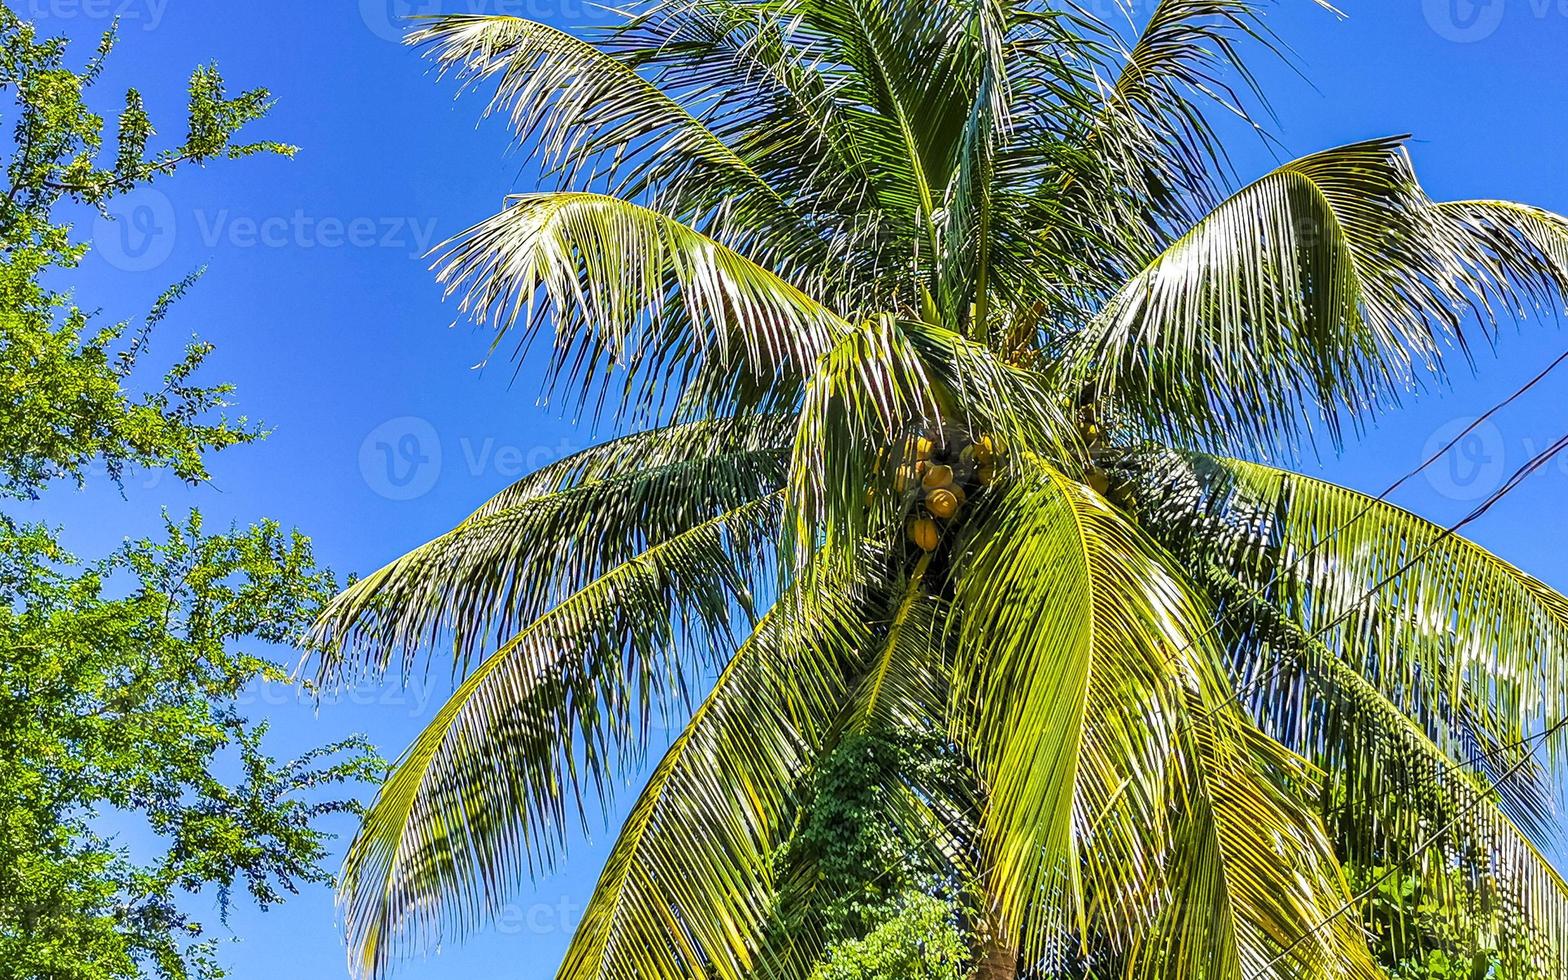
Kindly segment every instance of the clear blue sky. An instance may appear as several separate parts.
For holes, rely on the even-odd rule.
[[[429,245],[496,209],[503,194],[530,180],[500,125],[475,126],[479,106],[429,77],[420,59],[394,42],[396,14],[475,10],[512,13],[570,26],[599,18],[582,0],[223,0],[16,0],[47,29],[79,39],[81,55],[117,10],[125,35],[103,87],[143,86],[155,119],[180,126],[185,78],[197,61],[216,58],[235,88],[266,84],[279,105],[259,133],[301,145],[299,158],[221,164],[164,182],[128,227],[106,227],[78,282],[83,299],[115,317],[136,316],[171,281],[204,262],[211,272],[162,331],[157,352],[171,359],[184,334],[195,331],[218,344],[207,377],[237,382],[243,409],[276,429],[266,444],[219,456],[211,488],[133,479],[125,493],[60,489],[27,515],[65,525],[68,544],[85,554],[101,554],[127,535],[153,531],[160,507],[204,509],[215,522],[274,517],[314,536],[320,557],[341,571],[365,571],[441,531],[520,472],[588,444],[592,434],[535,405],[537,364],[474,371],[488,340],[453,319],[419,256]],[[1313,81],[1260,62],[1273,93],[1286,155],[1399,131],[1415,133],[1414,155],[1429,190],[1438,197],[1506,197],[1568,212],[1568,5],[1547,0],[1343,0],[1344,22],[1302,0],[1283,0],[1271,19]],[[1417,462],[1430,442],[1500,399],[1568,346],[1568,330],[1536,323],[1505,341],[1450,393],[1420,400],[1343,455],[1301,465],[1375,493]],[[411,979],[497,974],[528,980],[551,976],[605,854],[608,833],[575,847],[568,870],[521,894],[507,923],[401,972]],[[1436,520],[1451,521],[1532,454],[1568,431],[1568,368],[1395,498]],[[316,889],[263,916],[242,905],[230,920],[241,941],[222,953],[238,980],[345,975],[330,896]],[[370,690],[316,712],[283,689],[259,693],[253,710],[272,719],[278,755],[362,729],[394,756],[434,711],[446,686]],[[1544,470],[1472,529],[1472,536],[1559,588],[1568,588],[1568,536],[1563,531],[1568,465]],[[1236,144],[1236,160],[1245,176],[1267,169],[1275,158],[1254,140]]]

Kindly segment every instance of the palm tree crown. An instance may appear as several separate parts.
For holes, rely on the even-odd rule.
[[[509,350],[549,345],[551,389],[577,411],[612,418],[632,432],[523,478],[445,534],[353,585],[320,619],[324,679],[339,682],[450,643],[462,684],[396,766],[352,845],[340,887],[355,968],[366,975],[486,920],[520,882],[555,865],[571,832],[642,762],[653,722],[711,679],[630,812],[560,971],[561,978],[807,978],[843,931],[829,899],[837,884],[810,813],[834,754],[887,737],[922,749],[859,755],[902,866],[925,868],[924,893],[947,892],[984,976],[1106,973],[1213,980],[1380,977],[1349,868],[1398,868],[1445,904],[1483,910],[1502,964],[1518,976],[1566,975],[1568,889],[1541,855],[1568,710],[1568,600],[1477,546],[1383,501],[1257,462],[1364,425],[1415,385],[1439,380],[1466,327],[1559,304],[1568,282],[1568,221],[1539,209],[1497,201],[1432,202],[1418,186],[1401,139],[1381,139],[1311,154],[1246,183],[1233,180],[1210,114],[1258,103],[1241,50],[1272,44],[1253,0],[1163,0],[1131,43],[1068,0],[654,0],[590,43],[539,23],[491,15],[434,18],[411,38],[466,84],[482,85],[560,190],[524,193],[444,247],[438,269],[449,292]]]

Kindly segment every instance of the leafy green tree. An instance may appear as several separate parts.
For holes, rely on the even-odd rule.
[[[365,743],[355,738],[279,763],[262,748],[267,725],[245,718],[242,699],[260,683],[287,683],[287,673],[252,647],[297,640],[334,580],[314,565],[308,540],[267,523],[233,533],[210,534],[195,515],[182,524],[168,523],[166,539],[131,542],[105,560],[83,565],[61,551],[46,528],[8,526],[0,538],[0,588],[9,601],[0,608],[0,860],[0,976],[8,980],[221,977],[217,937],[184,897],[205,892],[220,919],[241,888],[265,909],[303,884],[327,882],[325,840],[318,818],[358,807],[322,793],[339,784],[374,779],[379,770]],[[119,830],[138,825],[163,844],[156,855],[133,855]]]
[[[800,823],[776,859],[781,888],[772,917],[776,944],[789,945],[799,924],[821,914],[827,946],[811,973],[811,980],[870,980],[881,977],[957,980],[967,973],[966,921],[975,917],[965,877],[953,875],[941,857],[928,854],[930,829],[924,839],[910,837],[904,824],[885,817],[900,808],[902,797],[936,790],[951,796],[963,795],[963,772],[941,738],[878,730],[847,738],[814,766],[804,786]]]
[[[842,941],[875,959],[897,932],[836,935],[831,893],[779,902],[807,870],[778,858],[832,852],[797,848],[820,760],[877,731],[935,732],[969,792],[905,775],[880,796],[881,821],[975,897],[961,933],[978,978],[1076,974],[1212,980],[1309,980],[1381,976],[1368,942],[1370,885],[1352,888],[1344,868],[1401,868],[1451,907],[1493,907],[1508,977],[1566,975],[1568,888],[1542,855],[1568,727],[1568,599],[1454,533],[1383,501],[1262,463],[1321,439],[1339,445],[1417,385],[1442,382],[1446,352],[1513,311],[1561,307],[1568,280],[1568,220],[1532,207],[1494,201],[1435,202],[1421,190],[1402,139],[1378,139],[1311,154],[1238,185],[1210,115],[1256,104],[1244,55],[1271,37],[1251,0],[1162,0],[1131,39],[1066,0],[653,0],[589,42],[519,18],[453,15],[426,22],[412,39],[467,85],[484,88],[561,189],[520,193],[446,248],[439,279],[508,351],[548,337],[554,394],[631,432],[509,486],[449,532],[355,584],[320,619],[323,680],[338,683],[450,648],[465,680],[393,771],[352,844],[340,886],[355,965],[367,976],[484,921],[529,872],[553,868],[569,832],[639,764],[670,693],[707,688],[631,808],[560,971],[562,978],[807,978]]]
[[[1498,935],[1497,928],[1503,917],[1480,901],[1457,903],[1453,896],[1464,893],[1455,882],[1439,880],[1435,883],[1398,867],[1352,868],[1351,885],[1368,894],[1363,903],[1372,932],[1371,946],[1393,980],[1505,980],[1513,972],[1505,967],[1501,950],[1507,946],[1506,937]]]
[[[127,466],[167,468],[188,482],[206,478],[205,452],[255,440],[261,433],[244,420],[223,417],[231,386],[198,384],[193,377],[212,347],[195,340],[154,386],[141,384],[137,374],[151,331],[195,280],[196,272],[169,289],[135,330],[130,321],[104,323],[49,282],[77,267],[89,248],[61,213],[74,204],[103,210],[110,201],[190,164],[267,153],[292,154],[293,148],[271,141],[235,142],[236,132],[268,111],[269,94],[260,88],[229,99],[216,67],[198,68],[190,79],[186,137],[176,146],[152,150],[153,125],[136,90],[126,92],[111,146],[106,146],[106,122],[87,102],[116,38],[113,29],[104,35],[95,55],[80,69],[68,67],[64,38],[39,38],[35,27],[0,3],[0,95],[9,95],[14,126],[4,171],[8,189],[0,200],[0,496],[33,496],[53,477],[81,479],[95,462],[118,481]]]
[[[377,776],[383,767],[358,737],[281,762],[264,751],[265,725],[244,714],[245,698],[260,685],[288,680],[266,650],[297,641],[337,583],[314,563],[308,540],[270,523],[217,534],[206,531],[198,514],[167,525],[165,538],[128,543],[105,559],[83,563],[63,551],[53,530],[0,516],[0,980],[88,980],[218,978],[220,937],[202,903],[221,921],[241,890],[265,909],[303,885],[328,881],[323,816],[359,809],[343,786]],[[195,342],[150,390],[136,378],[151,332],[194,279],[169,289],[135,332],[125,323],[103,325],[58,287],[88,251],[63,216],[72,205],[99,206],[188,164],[290,149],[275,143],[234,143],[234,132],[266,111],[268,98],[260,89],[228,100],[216,69],[200,68],[191,79],[187,137],[177,148],[149,151],[152,126],[135,91],[126,95],[111,159],[102,159],[104,122],[86,103],[114,40],[110,31],[84,69],[67,68],[63,39],[42,39],[6,5],[0,5],[0,87],[13,96],[15,125],[0,208],[0,497],[36,498],[58,477],[82,482],[97,465],[117,483],[129,467],[167,468],[188,482],[204,479],[206,453],[258,438],[259,429],[221,416],[230,388],[192,380],[210,348]]]

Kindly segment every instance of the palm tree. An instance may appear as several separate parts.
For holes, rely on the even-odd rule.
[[[450,647],[462,683],[391,773],[351,846],[340,885],[353,966],[366,976],[484,922],[638,771],[661,719],[685,721],[629,812],[559,974],[564,979],[806,977],[836,937],[824,911],[832,853],[799,845],[823,761],[868,738],[910,739],[944,761],[940,779],[899,752],[869,770],[900,858],[947,883],[977,973],[992,978],[1093,971],[1208,980],[1379,976],[1347,866],[1375,884],[1396,870],[1451,907],[1480,910],[1511,976],[1565,976],[1568,889],[1543,856],[1568,714],[1568,598],[1455,534],[1383,501],[1266,464],[1317,441],[1338,446],[1415,387],[1437,383],[1467,336],[1560,301],[1568,282],[1568,220],[1497,200],[1435,203],[1418,187],[1403,141],[1385,138],[1310,154],[1245,184],[1233,178],[1213,119],[1262,105],[1241,51],[1274,49],[1253,0],[1162,0],[1134,42],[1066,0],[661,0],[587,42],[540,23],[488,15],[433,18],[411,37],[467,85],[483,85],[558,190],[524,193],[444,247],[437,267],[450,295],[518,356],[543,334],[551,348],[550,390],[570,411],[629,433],[522,478],[448,532],[353,585],[320,618],[323,681],[339,683]]]

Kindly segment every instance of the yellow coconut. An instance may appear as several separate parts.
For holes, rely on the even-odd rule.
[[[942,488],[929,491],[925,501],[926,509],[936,517],[945,519],[950,518],[957,512],[959,505],[959,500],[953,490]]]
[[[999,439],[990,435],[980,437],[975,443],[976,457],[982,463],[992,461],[1005,452],[1005,447]]]
[[[913,443],[913,454],[916,459],[921,460],[928,460],[934,451],[934,443],[932,439],[928,437],[922,436],[916,438]]]
[[[900,467],[895,474],[893,484],[896,491],[904,492],[919,481],[919,471],[914,467],[907,465]]]
[[[954,481],[953,469],[949,466],[944,464],[933,464],[926,471],[923,478],[923,484],[928,489],[935,489],[948,487],[952,485]]]
[[[983,463],[976,469],[976,481],[982,485],[988,485],[995,481],[996,473],[996,466],[992,463]]]
[[[935,550],[939,542],[939,529],[934,521],[926,518],[919,518],[909,522],[908,531],[910,540],[923,550],[929,552]]]
[[[1087,480],[1089,486],[1093,488],[1096,492],[1103,495],[1109,491],[1110,483],[1108,476],[1103,470],[1097,469],[1093,469],[1088,473]]]

